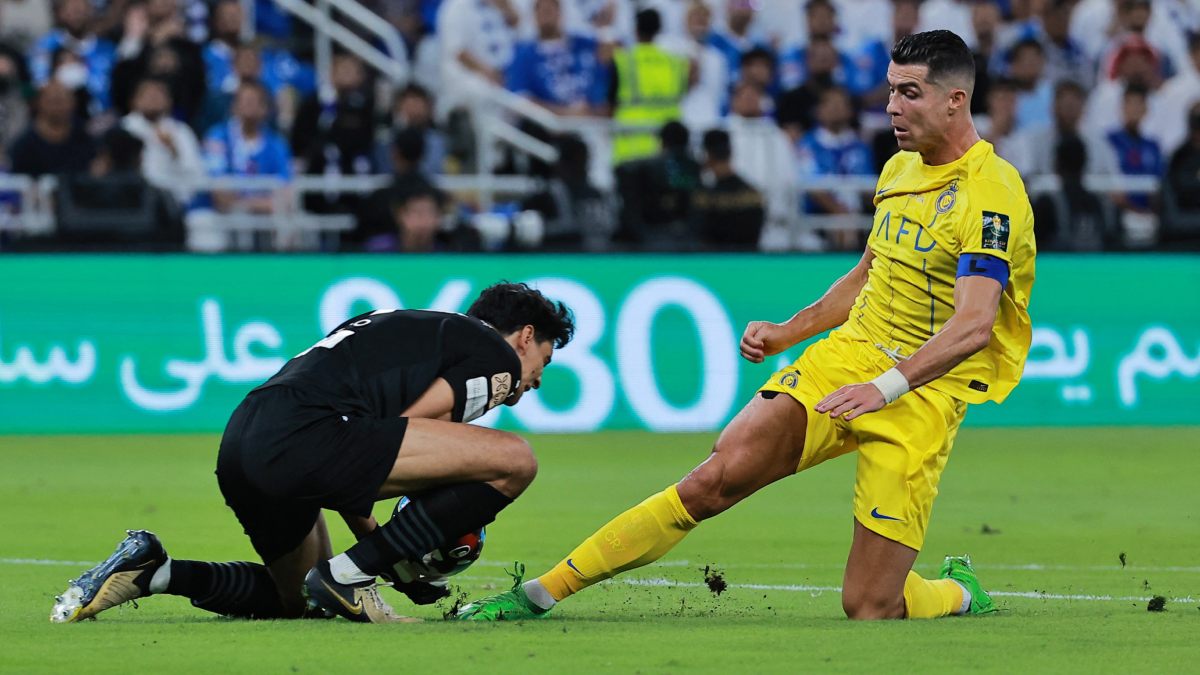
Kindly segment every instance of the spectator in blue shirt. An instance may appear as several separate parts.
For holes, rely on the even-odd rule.
[[[800,181],[822,176],[847,176],[871,174],[875,168],[870,148],[861,140],[853,126],[855,109],[849,92],[843,87],[831,87],[821,92],[816,111],[817,127],[805,134],[796,145]],[[821,214],[851,214],[863,212],[863,196],[851,188],[846,190],[809,192],[805,200],[805,212]],[[857,237],[837,237],[836,242],[840,248],[857,247]]]
[[[771,50],[767,39],[751,31],[757,4],[752,0],[728,0],[726,22],[724,27],[714,30],[709,37],[709,44],[718,50],[726,60],[729,85],[735,84],[739,74],[742,55],[753,49]]]
[[[1140,126],[1147,113],[1148,90],[1143,86],[1131,84],[1125,88],[1122,104],[1122,126],[1107,133],[1107,139],[1114,155],[1121,174],[1132,176],[1161,176],[1165,167],[1160,149],[1156,142],[1142,135]],[[1113,199],[1123,211],[1148,215],[1153,213],[1152,194],[1144,192],[1113,194]]]
[[[253,68],[255,75],[268,89],[274,98],[286,86],[294,87],[301,96],[312,93],[316,89],[315,72],[312,67],[299,61],[288,51],[241,44],[241,30],[243,19],[243,10],[239,0],[220,0],[213,6],[210,32],[212,37],[204,47],[203,54],[209,95],[221,95],[232,97],[240,78],[247,76],[239,71],[248,69],[248,63],[239,68],[237,58],[251,58],[239,53],[241,47],[253,49],[257,67]]]
[[[215,176],[277,176],[286,180],[291,178],[291,155],[286,141],[270,127],[270,97],[265,87],[260,82],[244,81],[239,84],[234,100],[231,120],[209,131],[204,142],[204,154],[209,174]],[[273,205],[270,193],[259,190],[236,191],[228,190],[216,190],[213,194],[213,202],[218,211],[227,212],[235,210],[261,214],[272,213]]]
[[[753,48],[742,55],[738,74],[731,89],[731,96],[737,84],[746,83],[758,89],[768,97],[769,101],[764,109],[764,113],[769,115],[774,113],[774,98],[780,93],[777,61],[773,51],[763,48]]]
[[[836,21],[836,9],[830,0],[809,0],[805,7],[808,35],[806,44],[785,51],[780,60],[780,83],[784,90],[792,89],[808,81],[808,46],[818,40],[830,40],[836,43],[838,29]],[[854,60],[842,49],[837,47],[840,74],[839,82],[849,86],[854,80]]]
[[[506,76],[506,88],[527,97],[557,114],[594,116],[606,114],[609,82],[608,64],[603,61],[598,43],[593,39],[577,35],[565,34],[562,27],[560,0],[537,0],[534,9],[537,37],[533,40],[518,43]]]
[[[1008,54],[1009,76],[1018,86],[1016,121],[1018,130],[1043,129],[1051,126],[1054,94],[1054,83],[1045,76],[1045,55],[1043,46],[1035,39],[1030,38],[1017,43]]]
[[[375,161],[379,171],[389,173],[396,170],[392,156],[394,139],[407,130],[415,130],[423,138],[423,151],[416,170],[427,176],[435,176],[443,173],[448,151],[448,140],[445,133],[436,127],[433,114],[434,104],[430,92],[418,84],[409,84],[396,95],[392,110],[392,143],[377,143],[375,153]]]
[[[86,86],[93,99],[105,110],[112,104],[109,94],[110,75],[116,60],[116,50],[112,43],[93,34],[90,29],[92,6],[88,0],[61,0],[56,12],[57,27],[38,40],[31,52],[30,66],[35,84],[39,87],[47,82],[53,74],[52,62],[55,51],[68,50],[81,58],[86,66]]]

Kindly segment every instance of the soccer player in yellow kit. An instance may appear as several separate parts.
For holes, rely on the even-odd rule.
[[[901,151],[886,164],[878,184],[874,222],[862,260],[814,303],[783,323],[751,322],[741,340],[741,355],[755,363],[827,330],[836,329],[806,349],[793,364],[776,373],[722,432],[709,458],[680,481],[608,522],[545,575],[464,607],[459,617],[476,621],[539,617],[561,600],[594,583],[659,559],[702,521],[720,513],[770,483],[834,457],[857,450],[853,538],[844,577],[842,605],[852,619],[927,618],[995,610],[966,557],[947,557],[938,580],[926,580],[911,570],[923,541],[937,486],[968,403],[1003,400],[1019,381],[1032,336],[1028,310],[1036,254],[1031,207],[1017,171],[978,136],[968,109],[975,76],[972,54],[960,38],[950,31],[931,31],[902,38],[894,47],[888,73],[890,96],[887,108]]]

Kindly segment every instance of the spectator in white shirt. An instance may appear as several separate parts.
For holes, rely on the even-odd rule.
[[[1187,140],[1189,134],[1188,117],[1187,111],[1200,99],[1200,34],[1194,34],[1189,38],[1190,68],[1182,69],[1174,76],[1164,83],[1158,94],[1161,109],[1168,112],[1159,118],[1154,129],[1147,130],[1150,136],[1155,137],[1163,151],[1164,156],[1169,157]]]
[[[794,179],[795,171],[791,139],[765,114],[764,101],[768,99],[761,87],[744,79],[735,85],[731,100],[731,113],[726,120],[733,151],[733,170],[765,197],[769,221],[784,219],[796,212],[796,200],[790,184]]]
[[[944,29],[952,31],[961,37],[968,47],[973,49],[976,44],[976,37],[973,26],[972,17],[972,3],[968,0],[926,0],[921,8],[921,21],[918,33],[936,29]]]
[[[1187,48],[1184,32],[1187,21],[1181,22],[1173,16],[1171,0],[1158,0],[1153,3],[1142,0],[1081,0],[1071,17],[1070,35],[1083,49],[1089,58],[1099,61],[1102,73],[1108,69],[1115,55],[1130,33],[1143,38],[1155,47],[1161,54],[1165,54],[1172,68],[1187,67]]]
[[[707,129],[719,121],[728,91],[728,73],[725,60],[721,52],[708,42],[711,31],[712,12],[701,0],[693,0],[686,15],[687,34],[683,38],[663,40],[663,47],[689,59],[695,69],[696,81],[681,103],[681,115],[683,123],[691,129]]]
[[[1114,173],[1117,169],[1109,162],[1111,155],[1104,146],[1107,142],[1099,130],[1084,130],[1081,123],[1088,92],[1081,84],[1070,80],[1063,80],[1054,87],[1053,126],[1019,132],[1006,149],[1010,155],[1005,157],[1022,175],[1028,177],[1055,173],[1055,150],[1065,138],[1078,138],[1086,147],[1086,164],[1083,172],[1088,175]]]
[[[205,177],[206,171],[197,138],[189,126],[171,117],[172,99],[168,83],[160,79],[146,78],[138,84],[131,102],[131,112],[122,119],[122,127],[143,142],[142,173],[152,185],[170,191],[181,205],[186,205],[195,193],[197,183]]]
[[[437,33],[441,42],[442,88],[438,101],[442,115],[455,108],[475,105],[490,86],[504,86],[505,72],[513,58],[519,15],[509,0],[445,0],[438,12]]]

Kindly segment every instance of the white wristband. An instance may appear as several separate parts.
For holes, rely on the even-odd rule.
[[[891,403],[910,390],[910,385],[907,379],[897,368],[893,367],[871,381],[879,390],[884,396],[886,403]]]

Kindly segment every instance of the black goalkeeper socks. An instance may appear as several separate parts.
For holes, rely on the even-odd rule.
[[[226,616],[259,619],[279,618],[283,616],[283,607],[270,572],[264,565],[248,562],[233,562],[217,563],[183,560],[172,560],[170,578],[165,593],[188,597],[196,607]]]
[[[493,521],[498,513],[514,501],[486,483],[467,483],[436,488],[411,497],[409,503],[390,520],[349,549],[346,554],[362,572],[377,576],[390,572],[395,563],[405,559],[416,560],[450,540],[477,529]]]

